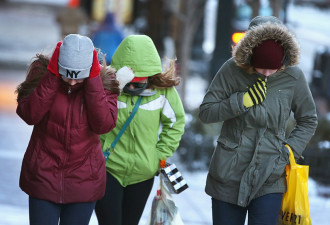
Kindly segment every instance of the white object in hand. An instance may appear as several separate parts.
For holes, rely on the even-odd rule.
[[[123,89],[125,85],[131,81],[134,77],[134,73],[132,69],[126,66],[125,66],[121,68],[116,72],[116,78],[119,82],[119,88],[122,89]]]

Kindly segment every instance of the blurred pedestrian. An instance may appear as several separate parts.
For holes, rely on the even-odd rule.
[[[160,160],[169,158],[177,148],[184,130],[185,116],[183,105],[175,88],[181,80],[175,75],[175,60],[171,61],[169,67],[163,72],[160,58],[152,39],[145,35],[130,35],[124,39],[115,52],[112,58],[111,66],[118,70],[116,74],[123,90],[118,99],[118,119],[116,128],[107,134],[101,135],[101,140],[103,151],[110,149],[110,155],[106,162],[107,178],[106,192],[104,198],[98,201],[95,208],[96,215],[100,225],[138,225],[154,181],[154,177],[159,169]],[[126,129],[124,124],[128,119],[139,99],[142,99],[135,115]],[[127,85],[123,86],[121,79],[130,81]],[[123,131],[122,136],[117,135]],[[116,142],[115,148],[112,146]]]
[[[96,48],[103,50],[101,51],[107,55],[105,55],[106,63],[110,65],[112,56],[119,45],[123,39],[123,35],[122,33],[117,26],[115,22],[114,14],[112,13],[107,13],[105,18],[104,20],[97,29],[91,34],[91,38]]]
[[[314,134],[317,124],[317,118],[314,101],[302,70],[297,66],[299,57],[299,47],[295,38],[278,18],[272,16],[257,17],[252,20],[244,37],[233,49],[233,57],[223,64],[211,83],[200,107],[200,119],[205,123],[224,122],[210,164],[206,185],[206,193],[212,197],[213,224],[220,225],[243,225],[248,210],[248,225],[256,224],[275,225],[280,211],[283,193],[286,192],[285,167],[289,162],[289,151],[284,145],[288,144],[293,150],[296,157],[300,157],[310,139]],[[294,115],[296,125],[292,132],[286,137],[287,124],[291,111]]]
[[[18,98],[17,114],[28,124],[34,126],[30,141],[23,159],[20,178],[20,188],[29,195],[29,216],[31,225],[57,225],[60,220],[60,225],[79,225],[88,224],[97,200],[103,197],[106,183],[106,177],[104,159],[101,148],[99,134],[108,132],[115,127],[117,116],[117,97],[119,92],[118,83],[115,79],[115,70],[100,66],[92,41],[88,37],[72,34],[65,37],[63,42],[58,43],[50,59],[45,55],[38,54],[36,60],[32,62],[25,81],[17,87]]]
[[[61,33],[61,37],[62,39],[66,36],[70,34],[77,34],[81,33],[81,27],[89,22],[89,18],[86,12],[81,8],[80,7],[80,1],[78,0],[69,0],[67,6],[63,9],[61,9],[57,15],[56,20],[59,25],[60,25]]]

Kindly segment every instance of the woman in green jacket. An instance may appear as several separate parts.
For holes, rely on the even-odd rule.
[[[107,179],[106,192],[104,198],[97,202],[95,210],[100,225],[137,225],[142,214],[153,185],[154,177],[157,173],[160,160],[169,158],[177,148],[184,130],[185,116],[183,106],[175,87],[181,81],[175,75],[175,61],[171,61],[169,67],[163,72],[160,58],[152,40],[147,35],[130,35],[124,39],[117,49],[112,58],[111,66],[118,70],[117,77],[123,90],[118,99],[118,116],[116,128],[101,137],[103,152],[110,151],[110,155],[106,162]],[[115,146],[111,146],[136,105],[141,96],[141,102],[135,115]]]
[[[214,78],[201,104],[199,117],[205,123],[224,122],[221,131],[210,165],[205,189],[207,194],[212,197],[213,223],[217,225],[243,225],[248,210],[248,224],[275,225],[279,214],[283,193],[286,192],[285,167],[289,162],[289,151],[284,145],[288,144],[293,150],[295,156],[299,158],[316,129],[317,121],[315,106],[310,90],[303,73],[298,67],[299,49],[296,39],[282,23],[275,17],[257,17],[252,20],[244,37],[233,49],[233,57],[224,63]],[[297,124],[288,137],[285,135],[289,118],[292,112]]]

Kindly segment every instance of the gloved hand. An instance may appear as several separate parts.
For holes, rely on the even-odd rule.
[[[58,62],[60,47],[62,44],[62,42],[58,42],[56,47],[51,58],[47,67],[48,70],[52,73],[56,75],[56,77],[60,77],[60,75],[58,69]]]
[[[121,68],[116,72],[116,78],[119,82],[119,88],[122,90],[126,84],[130,82],[134,77],[134,73],[131,68],[125,66]]]
[[[258,78],[257,82],[251,86],[247,92],[243,95],[243,103],[246,108],[253,107],[251,106],[257,105],[261,103],[265,100],[266,96],[266,83],[260,78]]]
[[[97,52],[94,48],[93,55],[93,61],[92,66],[90,72],[89,78],[92,78],[100,75],[101,66],[100,66],[97,56]]]

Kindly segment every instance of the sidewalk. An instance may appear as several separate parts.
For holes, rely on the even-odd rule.
[[[8,101],[1,104],[4,108],[0,108],[0,213],[0,225],[20,225],[28,224],[28,208],[27,195],[20,190],[18,183],[21,163],[30,135],[32,127],[25,124],[15,113],[16,105],[14,91],[19,82],[23,80],[27,66],[34,55],[42,51],[46,53],[51,52],[60,38],[60,30],[54,18],[59,7],[54,6],[4,3],[0,0],[0,97],[5,93],[10,93],[5,97]],[[189,188],[181,194],[173,196],[184,223],[188,225],[211,225],[211,198],[204,193],[205,182],[207,171],[202,171],[195,173],[183,170],[183,166],[176,163],[178,168],[182,171],[183,176],[188,182]],[[311,9],[301,8],[290,11],[292,13],[290,18],[293,22],[302,44],[302,67],[307,74],[312,66],[311,58],[317,46],[324,44],[330,46],[329,36],[330,32],[329,25],[324,25],[323,35],[319,36],[319,32],[311,33],[317,28],[315,24],[326,23],[330,18],[329,13],[322,13],[318,23],[311,22],[318,17],[311,13]],[[313,224],[322,225],[329,224],[330,218],[330,199],[319,196],[318,191],[319,185],[310,181],[310,207]],[[151,202],[158,186],[159,178],[156,176],[154,188],[146,206],[140,225],[144,225],[148,218],[151,206]],[[194,86],[190,93],[190,97],[198,104],[199,93]],[[303,15],[311,21],[306,30],[305,22],[301,22],[302,17],[298,15]],[[98,225],[94,214],[93,215],[90,225]],[[191,82],[195,84],[201,82]],[[1,103],[4,100],[0,98]],[[192,88],[192,85],[187,85]]]

